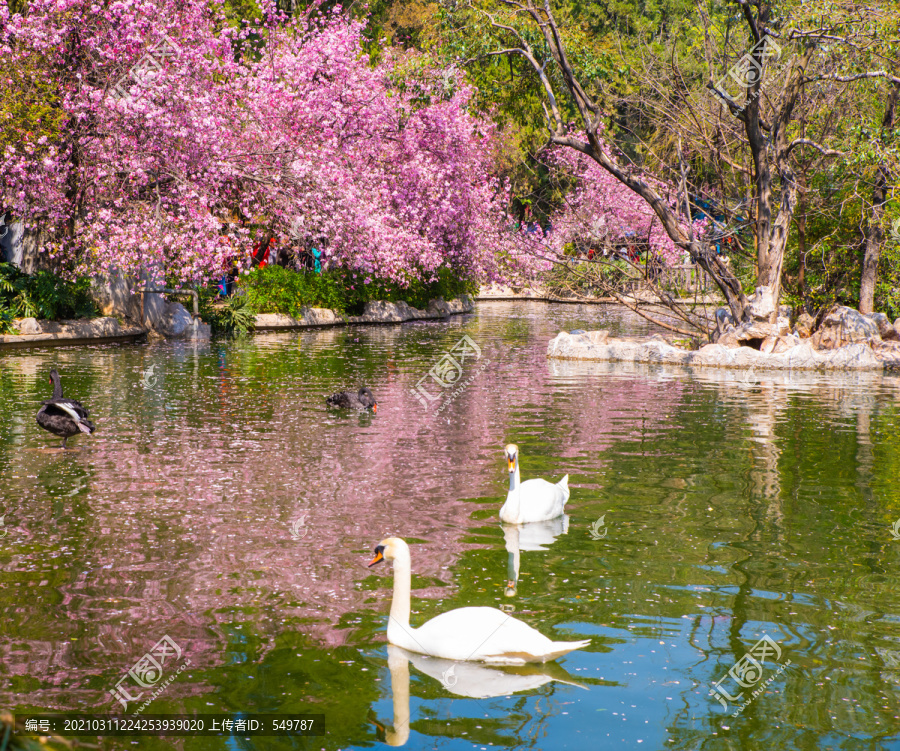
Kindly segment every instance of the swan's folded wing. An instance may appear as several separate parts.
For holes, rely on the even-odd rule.
[[[568,495],[568,490],[540,478],[524,481],[520,487],[520,508],[526,519],[530,521],[535,521],[554,518],[563,514]]]
[[[415,631],[415,639],[422,647],[424,653],[453,660],[477,660],[496,664],[517,665],[533,662],[545,662],[588,643],[584,642],[553,642],[534,628],[506,613],[495,608],[473,607],[454,610],[436,617]]]

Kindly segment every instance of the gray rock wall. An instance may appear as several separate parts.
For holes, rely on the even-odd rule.
[[[92,294],[98,306],[104,314],[122,317],[143,325],[155,334],[171,339],[209,339],[211,334],[210,326],[193,317],[180,302],[166,299],[163,294],[131,292],[133,289],[158,288],[164,286],[162,282],[155,280],[153,274],[145,271],[138,280],[116,273],[96,277],[92,282]]]

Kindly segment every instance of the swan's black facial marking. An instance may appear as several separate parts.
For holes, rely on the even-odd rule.
[[[384,560],[384,545],[379,545],[374,549],[375,555],[372,561],[368,565],[369,568],[379,563]]]

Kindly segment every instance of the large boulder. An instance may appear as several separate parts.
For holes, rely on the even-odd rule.
[[[198,340],[209,339],[211,335],[211,326],[202,322],[199,318],[194,319],[181,303],[173,301],[167,301],[163,300],[161,305],[153,305],[153,315],[147,315],[145,320],[151,327],[154,332],[170,339],[177,339]],[[160,298],[159,294],[151,297]]]
[[[768,322],[774,319],[780,311],[777,309],[774,293],[771,287],[765,286],[756,287],[755,293],[748,298],[747,306],[745,310],[745,317],[752,321]]]
[[[844,306],[836,305],[828,313],[809,341],[818,349],[837,349],[844,346],[880,338],[878,326],[876,323],[854,309]]]
[[[789,333],[789,324],[786,318],[778,318],[776,324],[758,321],[748,322],[736,327],[730,327],[717,339],[717,343],[727,348],[744,347],[760,350],[767,339],[774,339]]]
[[[27,317],[19,320],[15,322],[15,327],[21,335],[35,335],[43,333],[42,327],[39,321],[32,317]]]
[[[168,300],[160,293],[141,293],[140,290],[149,288],[158,289],[164,286],[160,273],[144,269],[137,277],[128,277],[116,271],[93,279],[91,287],[92,297],[105,316],[118,316],[140,323],[156,335],[176,339],[209,339],[211,330],[209,325],[194,319],[182,304],[174,300]]]
[[[865,315],[865,317],[877,325],[880,337],[884,340],[887,341],[900,339],[894,326],[884,313],[874,312]]]

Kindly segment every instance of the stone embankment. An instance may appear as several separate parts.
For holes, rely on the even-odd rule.
[[[144,337],[149,332],[144,327],[122,324],[114,317],[57,321],[40,320],[33,318],[18,319],[15,323],[19,335],[0,335],[0,349],[54,345],[74,345],[94,343],[109,343],[134,341]]]
[[[441,319],[452,315],[471,313],[474,309],[474,302],[469,296],[463,295],[456,299],[447,302],[440,298],[432,299],[424,311],[414,308],[403,302],[374,301],[367,303],[362,314],[358,316],[343,316],[330,309],[320,308],[304,308],[300,317],[293,317],[281,314],[260,314],[256,316],[256,330],[271,330],[354,324],[385,324],[421,320]]]
[[[806,314],[801,314],[792,327],[786,310],[782,309],[775,323],[763,320],[752,320],[736,325],[726,309],[717,310],[716,341],[697,350],[688,350],[674,345],[658,334],[647,339],[610,338],[607,331],[582,331],[562,332],[548,344],[547,357],[561,359],[653,363],[764,370],[871,370],[900,369],[900,319],[893,324],[881,313],[864,315],[848,307],[834,306],[818,323]]]
[[[143,327],[121,322],[113,317],[56,322],[26,318],[14,322],[19,334],[0,335],[0,349],[41,346],[70,345],[135,341],[149,335],[171,339],[202,340],[210,339],[209,326],[194,318],[179,304],[161,300],[160,306],[163,312],[155,321],[155,327]],[[261,314],[256,317],[256,330],[274,330],[354,324],[387,324],[418,320],[442,319],[452,315],[471,313],[474,309],[474,301],[463,294],[459,299],[448,301],[438,298],[430,301],[426,310],[418,310],[403,302],[369,301],[361,316],[343,316],[330,309],[318,308],[305,308],[300,318],[277,314]]]

